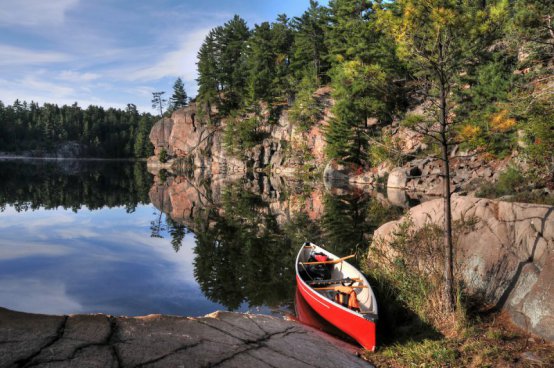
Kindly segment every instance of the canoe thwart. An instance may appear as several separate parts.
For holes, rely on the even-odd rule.
[[[334,286],[330,286],[328,287],[315,287],[312,289],[317,290],[331,290],[331,291],[335,290],[336,287]],[[356,285],[350,287],[355,288],[368,288],[368,286],[364,285],[354,286]]]
[[[327,264],[336,264],[348,259],[352,258],[356,256],[356,254],[352,254],[352,255],[347,256],[333,260],[323,261],[303,262],[299,262],[300,264],[304,265],[308,265]]]

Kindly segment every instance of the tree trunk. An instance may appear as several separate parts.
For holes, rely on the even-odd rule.
[[[446,85],[446,81],[441,81],[440,86],[440,132],[442,160],[443,161],[442,170],[443,190],[444,212],[444,250],[445,254],[444,263],[444,299],[445,305],[448,311],[453,311],[455,307],[453,293],[453,254],[452,231],[451,197],[450,180],[449,149],[447,130],[448,125],[447,116]]]

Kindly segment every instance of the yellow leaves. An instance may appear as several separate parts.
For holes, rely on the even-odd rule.
[[[481,133],[481,128],[478,126],[473,125],[469,124],[464,124],[466,125],[462,126],[459,132],[460,137],[464,140],[470,141],[476,139]]]
[[[516,125],[516,119],[509,117],[509,113],[508,110],[502,110],[497,113],[492,115],[490,119],[490,129],[495,132],[505,132],[509,130]]]
[[[508,0],[502,0],[495,3],[493,3],[490,7],[490,17],[492,22],[498,23],[505,19],[508,15],[509,13],[509,9],[510,5]]]
[[[430,17],[435,29],[438,30],[442,28],[447,26],[452,25],[456,22],[457,18],[457,14],[451,9],[443,7],[437,7],[432,9]]]
[[[358,78],[361,65],[362,65],[360,61],[356,60],[352,60],[347,62],[343,64],[343,69],[345,77],[350,80],[353,80]]]

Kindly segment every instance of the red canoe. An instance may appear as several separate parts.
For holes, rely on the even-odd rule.
[[[374,351],[376,343],[375,334],[376,330],[375,325],[378,314],[376,298],[368,282],[361,272],[345,261],[313,243],[304,243],[299,252],[296,261],[296,276],[298,289],[308,304],[323,318],[354,339],[367,350]],[[356,280],[353,286],[357,295],[360,311],[350,309],[334,301],[336,292],[332,289],[344,283],[350,283],[352,279]],[[324,279],[314,276],[309,267],[315,264],[309,259],[316,253],[325,255],[328,259],[318,263],[326,262],[331,269],[329,277]]]

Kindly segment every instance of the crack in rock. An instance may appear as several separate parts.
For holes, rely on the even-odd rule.
[[[211,368],[216,367],[227,361],[228,361],[239,355],[261,347],[266,347],[268,346],[264,343],[277,335],[281,335],[286,336],[295,331],[289,332],[295,328],[293,327],[289,327],[283,331],[265,335],[260,338],[253,341],[247,341],[244,349],[236,352],[227,357],[224,358],[217,362],[208,364],[208,365],[201,367],[204,368]]]
[[[20,367],[27,367],[32,360],[43,352],[43,351],[51,346],[62,338],[64,333],[67,322],[69,317],[68,316],[64,316],[63,320],[56,332],[55,336],[37,351],[26,358],[20,360],[15,362],[15,366]]]
[[[164,355],[136,365],[135,368],[145,367],[146,366],[150,364],[153,364],[162,360],[170,356],[197,346],[206,341],[207,340],[199,340],[199,341],[189,345],[185,345],[178,348]],[[121,364],[120,367],[124,367]]]

